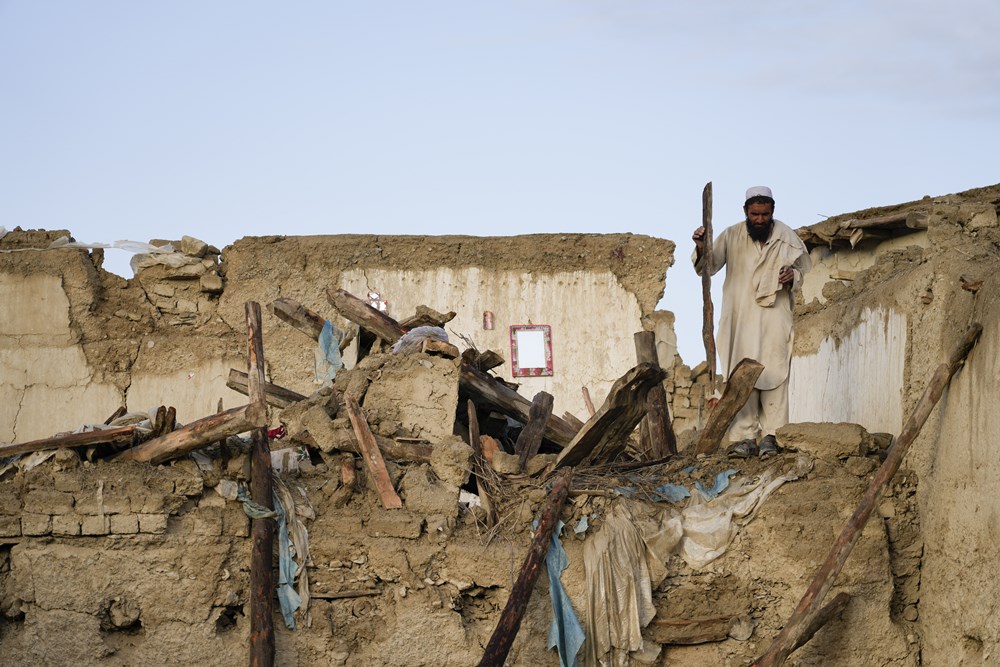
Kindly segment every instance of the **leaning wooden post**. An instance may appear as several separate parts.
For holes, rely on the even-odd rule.
[[[833,585],[885,489],[900,466],[908,448],[916,437],[954,375],[961,366],[982,332],[982,325],[973,322],[947,361],[938,367],[899,436],[890,447],[887,457],[873,478],[854,513],[846,524],[824,563],[819,570],[785,626],[764,654],[753,663],[756,667],[777,667],[783,664],[796,645],[805,628],[811,627],[825,596]]]
[[[533,540],[497,625],[486,647],[478,667],[502,667],[517,633],[533,589],[539,575],[551,542],[552,534],[557,524],[564,504],[568,495],[571,473],[568,469],[557,477],[551,490],[541,518],[535,531]]]
[[[538,453],[541,443],[545,426],[553,410],[554,397],[549,393],[542,391],[536,394],[532,402],[528,421],[523,427],[515,444],[515,452],[519,458],[519,472],[523,473],[526,468],[527,461]]]
[[[255,518],[252,522],[252,545],[250,571],[250,667],[270,667],[274,664],[275,644],[273,621],[273,603],[275,587],[273,581],[273,543],[275,524],[273,518]],[[266,412],[264,361],[261,331],[261,313],[259,303],[248,301],[245,305],[248,342],[248,392],[251,404]],[[266,424],[252,432],[251,471],[251,498],[257,504],[268,509],[273,509],[272,494],[272,467]]]
[[[647,413],[645,418],[650,437],[652,459],[658,459],[677,453],[677,444],[669,413],[666,394],[662,382],[650,389],[646,399],[646,405]],[[634,334],[637,363],[652,363],[659,366],[659,362],[655,342],[655,333],[651,331],[642,331]]]
[[[738,363],[727,380],[725,390],[715,409],[711,412],[707,423],[695,446],[695,454],[711,454],[715,452],[736,414],[743,408],[750,396],[757,380],[764,370],[764,366],[755,360],[745,358]]]

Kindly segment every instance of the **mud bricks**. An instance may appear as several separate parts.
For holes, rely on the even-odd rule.
[[[160,467],[140,466],[134,469],[131,464],[92,464],[79,462],[74,453],[62,454],[25,473],[0,482],[0,539],[49,536],[67,538],[118,536],[165,535],[169,531],[183,535],[248,537],[249,520],[239,503],[228,503],[212,489],[206,489],[201,472],[193,465],[177,465]]]

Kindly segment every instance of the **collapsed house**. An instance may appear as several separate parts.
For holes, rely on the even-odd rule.
[[[244,410],[239,432],[269,426],[279,520],[276,664],[472,664],[489,648],[560,470],[574,470],[547,563],[509,645],[509,664],[548,664],[630,660],[635,664],[745,664],[760,654],[782,627],[937,365],[970,320],[984,323],[984,336],[919,437],[835,584],[851,601],[792,657],[800,664],[916,664],[942,661],[960,645],[964,661],[987,661],[997,642],[996,623],[958,600],[991,604],[991,499],[971,483],[988,479],[993,465],[985,453],[996,397],[996,284],[998,187],[842,217],[803,231],[817,262],[798,312],[791,423],[778,437],[790,450],[776,461],[733,461],[693,453],[708,418],[705,374],[685,367],[675,353],[671,313],[654,311],[673,252],[671,242],[632,235],[554,235],[507,239],[348,237],[242,239],[222,253],[191,238],[138,259],[136,278],[126,281],[101,270],[102,252],[56,242],[68,232],[11,232],[0,239],[1,347],[4,358],[0,439],[17,445],[104,420],[128,435],[24,455],[4,468],[0,481],[0,643],[12,662],[119,664],[245,663],[249,636],[251,517],[261,509],[248,500],[250,442],[218,431],[189,451],[177,443],[206,419],[218,424],[250,402],[246,302],[261,302],[267,416]],[[655,458],[649,427],[637,428],[652,388],[663,387],[680,455]],[[392,343],[420,326],[449,330],[449,343],[430,335],[394,352]],[[633,334],[649,331],[655,359],[637,357]],[[369,437],[384,458],[380,473],[359,455]],[[345,316],[344,299],[375,318],[365,327]]]

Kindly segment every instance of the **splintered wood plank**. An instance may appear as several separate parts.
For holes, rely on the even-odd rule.
[[[387,509],[397,509],[402,507],[402,502],[393,487],[385,466],[384,460],[369,427],[365,416],[357,401],[353,396],[345,395],[345,405],[360,446],[363,452],[362,457],[374,485],[380,497],[383,507]]]
[[[758,379],[765,367],[754,359],[743,359],[733,369],[727,382],[722,397],[710,415],[706,426],[698,440],[695,450],[696,454],[711,454],[717,449],[733,419],[746,403]]]
[[[399,340],[406,331],[397,321],[343,289],[331,289],[327,289],[327,298],[331,305],[345,318],[367,331],[390,343],[394,343]]]
[[[217,441],[264,426],[267,422],[266,411],[255,404],[248,404],[197,420],[160,437],[149,440],[119,454],[115,459],[148,462],[156,464],[185,455],[195,450],[212,444]]]
[[[646,413],[646,398],[651,388],[664,380],[666,373],[656,364],[640,364],[631,369],[614,383],[606,400],[558,457],[555,464],[556,468],[579,465],[585,461],[601,461],[606,460],[620,451],[629,435]]]
[[[416,314],[399,322],[401,327],[408,330],[421,326],[429,326],[442,327],[456,316],[456,312],[441,313],[424,305],[421,305],[416,307]]]
[[[677,453],[677,447],[676,438],[670,418],[667,404],[666,391],[661,383],[651,388],[646,399],[647,414],[645,419],[650,439],[652,459],[662,458]],[[651,331],[645,331],[634,334],[634,340],[638,363],[651,363],[659,365],[655,342],[655,333]]]
[[[515,445],[515,452],[519,457],[519,471],[524,472],[528,459],[538,453],[541,443],[545,426],[552,412],[554,397],[547,392],[541,391],[536,394],[531,405],[528,422],[524,425]]]

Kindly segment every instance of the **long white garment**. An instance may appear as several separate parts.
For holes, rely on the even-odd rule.
[[[759,244],[751,239],[744,221],[728,227],[714,241],[712,275],[726,265],[722,309],[716,340],[725,378],[744,357],[756,360],[764,365],[764,370],[755,385],[756,389],[769,390],[780,386],[788,377],[793,338],[793,293],[801,284],[803,274],[811,268],[811,261],[804,243],[790,227],[775,219],[772,232],[767,242]],[[778,282],[778,274],[781,266],[791,266],[795,275],[790,289],[782,288]],[[695,267],[700,271],[702,262],[696,260]]]

